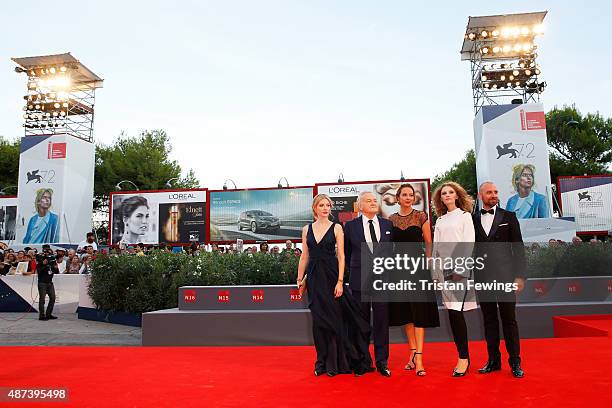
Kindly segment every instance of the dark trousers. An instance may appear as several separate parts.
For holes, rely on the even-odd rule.
[[[389,354],[389,310],[388,303],[384,302],[373,302],[367,298],[362,299],[361,291],[351,290],[351,294],[359,303],[363,315],[366,320],[371,322],[374,345],[374,352],[376,364],[388,362]]]
[[[330,372],[334,372],[338,373],[338,359],[336,335],[314,324],[313,325],[313,338],[317,356],[317,359],[315,363],[315,368],[319,371],[325,370]]]
[[[509,355],[509,363],[512,364],[516,362],[520,364],[520,343],[518,326],[515,313],[515,302],[480,302],[480,307],[483,314],[486,342],[487,340],[488,359],[494,361],[501,361],[501,354],[499,350],[500,338],[498,314],[498,309],[501,319],[506,349]]]
[[[469,359],[468,336],[467,327],[464,315],[462,311],[448,309],[449,320],[453,337],[460,359]]]
[[[39,313],[40,317],[51,316],[56,298],[54,286],[52,282],[48,283],[42,282],[38,282],[39,300]],[[49,298],[49,303],[45,315],[45,298],[48,294]]]

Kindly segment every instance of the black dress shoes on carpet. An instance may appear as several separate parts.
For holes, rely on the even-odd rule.
[[[520,363],[512,363],[511,366],[512,375],[516,378],[523,378],[525,374],[520,365]]]
[[[487,374],[496,371],[500,371],[501,369],[501,361],[498,361],[488,360],[486,364],[481,368],[477,371],[481,374]]]
[[[388,367],[387,364],[388,363],[380,363],[378,364],[377,365],[377,370],[381,375],[385,377],[389,377],[391,376],[391,372]]]

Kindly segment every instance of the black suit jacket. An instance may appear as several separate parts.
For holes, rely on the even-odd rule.
[[[361,254],[362,244],[366,242],[362,216],[361,216],[346,223],[344,227],[345,240],[344,244],[345,254],[345,261],[346,267],[349,273],[349,286],[351,290],[361,290],[362,284],[361,278],[362,274],[362,263]],[[393,224],[388,220],[377,215],[380,228],[380,243],[391,242]],[[375,246],[373,254],[368,251],[364,253],[369,254],[369,261],[375,256],[384,256],[389,254],[380,251],[390,249],[383,246],[379,247]]]
[[[472,215],[475,229],[476,251],[476,256],[483,256],[486,252],[485,268],[482,272],[475,269],[475,278],[479,281],[490,281],[494,279],[498,281],[511,282],[516,278],[526,278],[526,269],[527,269],[524,246],[519,222],[514,212],[507,211],[497,206],[491,228],[488,236],[484,230],[481,221],[481,212]]]

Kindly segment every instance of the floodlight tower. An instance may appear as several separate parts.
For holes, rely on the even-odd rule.
[[[477,114],[482,106],[508,104],[518,99],[522,103],[539,102],[539,95],[545,90],[546,82],[540,81],[541,70],[537,62],[537,47],[534,42],[535,37],[543,33],[542,24],[547,12],[540,12],[489,16],[469,17],[461,52],[461,60],[470,60],[474,110]]]
[[[62,54],[11,59],[18,65],[14,70],[19,73],[24,73],[28,75],[27,92],[25,96],[24,119],[25,136],[36,136],[62,134],[68,134],[89,142],[93,142],[93,127],[95,96],[95,90],[102,87],[103,80],[82,64],[69,53]]]

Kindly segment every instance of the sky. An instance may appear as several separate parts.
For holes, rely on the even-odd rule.
[[[515,13],[548,10],[544,35],[537,38],[542,77],[549,84],[541,99],[546,109],[574,104],[582,113],[595,112],[612,117],[612,54],[609,50],[611,3],[606,1],[447,1],[415,2],[382,0],[378,1],[270,0],[248,1],[108,1],[32,1],[3,3],[0,26],[0,136],[11,139],[22,136],[23,96],[26,90],[26,75],[15,73],[11,58],[69,52],[104,80],[104,87],[96,92],[94,135],[97,143],[109,144],[122,132],[133,137],[147,129],[165,129],[173,146],[172,156],[186,171],[193,168],[203,188],[220,189],[226,179],[233,179],[239,188],[275,186],[282,176],[293,186],[335,181],[341,171],[346,181],[397,179],[402,171],[407,178],[430,178],[450,168],[473,146],[472,120],[474,116],[468,62],[460,60],[459,52],[469,16]]]

